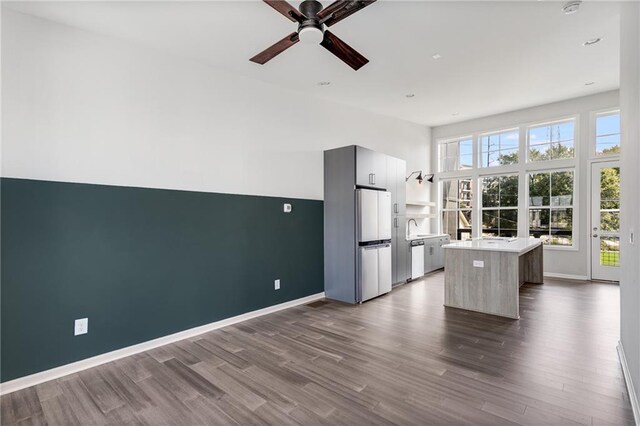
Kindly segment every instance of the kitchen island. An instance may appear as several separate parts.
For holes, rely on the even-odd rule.
[[[543,284],[543,251],[541,240],[533,238],[518,238],[514,239],[478,239],[456,242],[442,246],[445,250],[445,291],[444,306],[464,309],[517,319],[519,318],[519,287],[525,283]]]

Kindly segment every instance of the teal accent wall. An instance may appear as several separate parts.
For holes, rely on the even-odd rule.
[[[1,183],[1,378],[3,382],[201,325],[323,291],[323,201],[55,182],[2,178]],[[73,337],[73,319],[89,317],[89,334]],[[294,205],[291,214],[282,213],[285,201]],[[282,288],[274,292],[273,280],[281,278]]]

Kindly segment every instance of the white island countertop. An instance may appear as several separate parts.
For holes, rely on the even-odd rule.
[[[442,246],[446,249],[456,249],[479,250],[491,251],[510,252],[521,254],[523,254],[537,247],[542,244],[541,240],[536,238],[517,238],[512,240],[486,239],[475,239],[455,242]]]

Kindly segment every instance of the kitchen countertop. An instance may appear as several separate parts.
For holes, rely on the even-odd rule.
[[[425,239],[438,238],[442,237],[446,237],[449,235],[447,234],[417,234],[419,235],[414,235],[406,237],[406,241],[411,241]]]
[[[442,246],[446,249],[456,249],[479,250],[491,251],[510,252],[521,254],[528,252],[533,249],[542,244],[541,240],[536,238],[518,238],[512,241],[500,240],[475,239],[463,241],[459,241]]]

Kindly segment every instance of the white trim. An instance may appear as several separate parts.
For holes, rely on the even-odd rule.
[[[637,395],[635,391],[633,383],[630,375],[628,366],[625,355],[623,346],[621,341],[619,341],[617,347],[617,351],[622,369],[633,413],[636,426],[640,424],[640,407]]]
[[[565,274],[548,272],[544,272],[543,276],[546,277],[553,278],[566,279],[573,280],[588,281],[588,277],[586,276],[581,275]]]
[[[91,368],[135,354],[146,351],[178,341],[193,337],[204,333],[251,319],[324,298],[326,294],[323,292],[253,311],[165,336],[113,351],[44,371],[5,382],[0,384],[0,396],[48,381]]]

